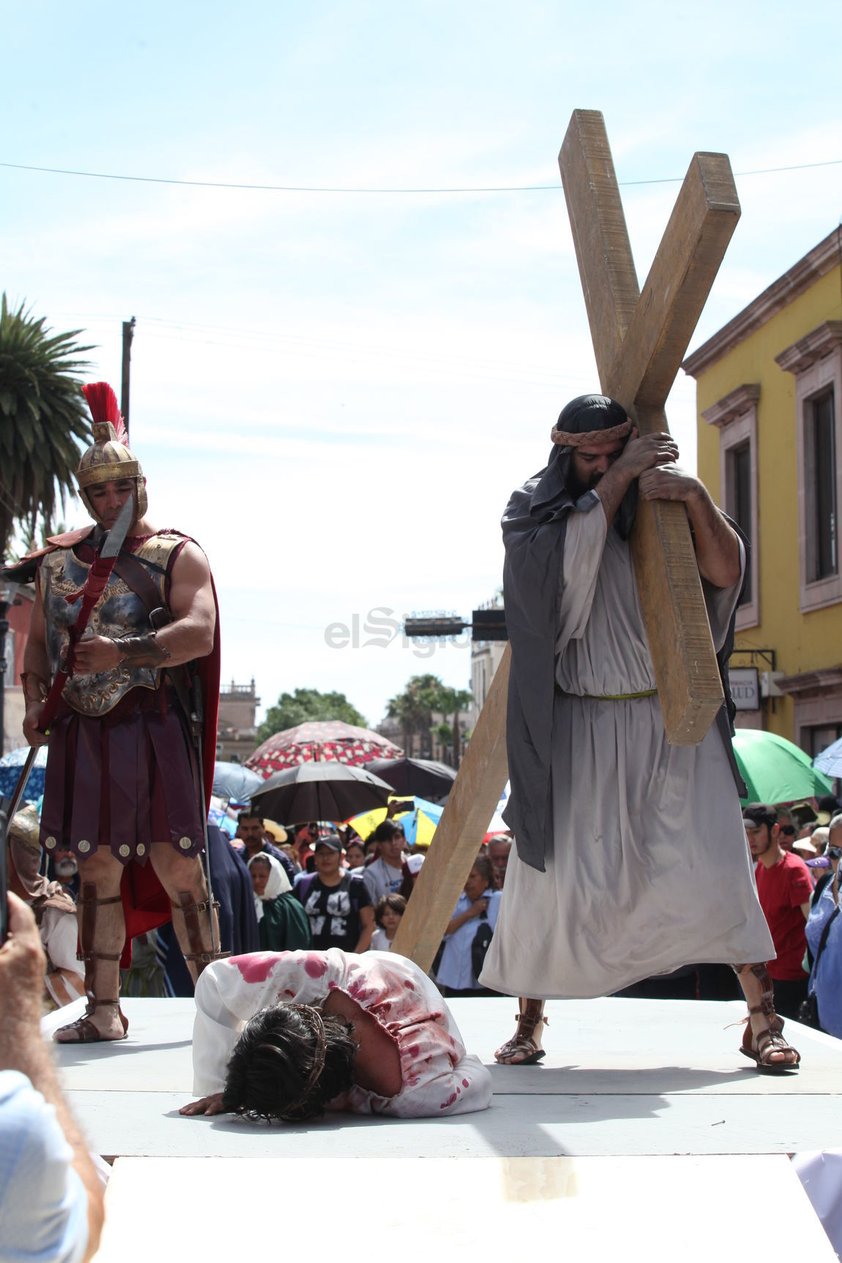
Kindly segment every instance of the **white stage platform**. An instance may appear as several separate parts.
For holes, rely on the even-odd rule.
[[[494,1067],[492,1051],[513,1029],[514,1000],[481,997],[450,1002],[469,1049],[491,1065],[495,1094],[489,1111],[447,1119],[397,1121],[336,1115],[298,1126],[255,1125],[225,1117],[184,1119],[176,1111],[191,1098],[192,1001],[125,1000],[130,1038],[116,1045],[55,1046],[65,1090],[92,1148],[116,1163],[107,1193],[107,1225],[97,1263],[237,1254],[267,1245],[267,1207],[277,1207],[277,1247],[307,1249],[313,1216],[329,1205],[369,1206],[366,1190],[376,1191],[377,1217],[363,1236],[342,1229],[342,1255],[350,1263],[369,1258],[378,1240],[408,1248],[412,1257],[432,1249],[443,1259],[475,1256],[487,1263],[511,1259],[525,1250],[572,1249],[598,1261],[645,1254],[649,1263],[752,1258],[771,1231],[776,1253],[829,1263],[837,1259],[786,1155],[838,1147],[842,1133],[837,1096],[842,1077],[842,1042],[789,1022],[786,1030],[803,1055],[801,1072],[787,1077],[760,1076],[738,1051],[743,1004],[616,999],[549,1002],[546,1060],[533,1068]],[[48,1029],[73,1017],[82,1003],[44,1021]],[[306,1165],[312,1160],[318,1191],[309,1198]]]
[[[842,1042],[790,1022],[786,1031],[803,1055],[798,1075],[761,1076],[738,1051],[745,1008],[742,1003],[609,999],[548,1002],[547,1057],[539,1066],[512,1068],[493,1065],[493,1050],[514,1029],[515,1000],[474,997],[450,1002],[468,1048],[492,1067],[494,1097],[490,1110],[446,1119],[396,1121],[336,1115],[304,1125],[265,1126],[222,1117],[185,1119],[176,1111],[192,1097],[192,1000],[129,1000],[123,1005],[130,1022],[129,1039],[118,1044],[55,1047],[65,1089],[93,1149],[106,1157],[332,1158],[385,1156],[390,1158],[601,1156],[795,1153],[838,1147],[842,1138],[838,1094],[842,1080]],[[77,1014],[74,1005],[44,1022],[53,1028]]]

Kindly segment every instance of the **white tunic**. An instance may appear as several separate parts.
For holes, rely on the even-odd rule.
[[[569,516],[565,540],[564,577],[556,678],[562,693],[554,706],[552,772],[554,847],[543,874],[521,862],[513,851],[508,867],[500,916],[481,977],[481,984],[508,994],[540,998],[605,996],[650,976],[695,963],[746,963],[774,959],[774,947],[757,897],[738,796],[720,734],[714,726],[698,746],[668,746],[657,696],[616,701],[596,698],[653,690],[655,681],[627,543],[606,526],[604,511],[599,507]],[[740,587],[720,590],[704,584],[714,643],[721,646]]]
[[[380,1024],[395,1044],[400,1057],[402,1088],[396,1096],[386,1098],[358,1086],[330,1103],[329,1109],[405,1117],[434,1117],[483,1110],[490,1104],[491,1081],[488,1069],[467,1052],[451,1012],[433,983],[414,963],[397,954],[370,951],[360,956],[332,948],[322,951],[262,952],[216,961],[206,968],[195,987],[196,1013],[193,1042],[194,1090],[200,1097],[223,1090],[227,1063],[246,1021],[263,1008],[287,1001],[317,1005],[336,989],[349,996]]]

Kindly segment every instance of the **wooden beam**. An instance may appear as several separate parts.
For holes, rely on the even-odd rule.
[[[618,346],[604,374],[605,392],[629,409],[663,409],[739,218],[740,208],[728,157],[723,154],[697,153],[692,160],[638,302],[630,317],[622,344]],[[638,416],[643,433],[646,429],[645,417]]]
[[[697,154],[692,161],[642,293],[637,292],[637,281],[603,119],[597,111],[575,111],[558,156],[602,388],[634,416],[642,433],[668,429],[664,405],[740,212],[728,161],[724,155]],[[696,744],[706,735],[724,698],[684,505],[660,503],[640,507],[632,540],[636,580],[652,657],[667,737],[671,744]]]
[[[435,834],[394,941],[393,950],[410,958],[427,972],[430,968],[457,900],[475,860],[507,779],[506,714],[511,647],[506,646]]]
[[[639,288],[612,157],[602,114],[597,111],[576,110],[573,114],[559,154],[559,163],[598,370],[601,374],[614,360],[621,347],[639,298]],[[603,390],[607,392],[607,383],[601,379]]]

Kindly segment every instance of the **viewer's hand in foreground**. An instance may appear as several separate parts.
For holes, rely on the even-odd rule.
[[[41,996],[45,966],[45,958],[37,925],[32,910],[11,891],[8,896],[8,936],[0,951],[0,1008],[3,1012],[5,1025],[4,1034],[22,1022],[37,1031],[41,1013]],[[0,1065],[9,1064],[0,1060]]]
[[[225,1112],[222,1103],[224,1095],[220,1092],[199,1099],[184,1106],[179,1110],[180,1114],[185,1116],[208,1115],[215,1115]]]

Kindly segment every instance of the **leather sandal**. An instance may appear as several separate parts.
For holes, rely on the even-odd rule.
[[[93,1001],[89,999],[85,1014],[73,1022],[59,1028],[54,1033],[53,1038],[55,1042],[66,1044],[74,1044],[104,1042],[117,1042],[127,1038],[128,1026],[128,1020],[120,1009],[119,1000],[103,1000]],[[95,1008],[102,1006],[116,1006],[123,1033],[119,1035],[103,1035],[91,1019]],[[72,1039],[58,1039],[59,1035],[66,1032],[73,1032],[76,1037]]]
[[[515,1035],[495,1052],[495,1060],[500,1064],[515,1066],[533,1065],[541,1061],[546,1056],[546,1051],[538,1045],[534,1038],[535,1029],[541,1024],[549,1024],[543,1013],[543,1003],[538,1001],[538,1008],[531,1011],[529,1003],[516,1017],[517,1025]],[[514,1056],[520,1057],[517,1061],[506,1060]]]
[[[742,1054],[754,1061],[759,1072],[769,1074],[784,1074],[797,1071],[801,1060],[800,1054],[782,1035],[784,1020],[776,1012],[774,1006],[774,990],[766,968],[762,966],[752,966],[752,970],[763,983],[760,1004],[749,1009],[740,1050]],[[751,1025],[751,1016],[761,1014],[766,1018],[767,1026],[755,1035]],[[775,1053],[795,1053],[795,1060],[771,1060]]]

